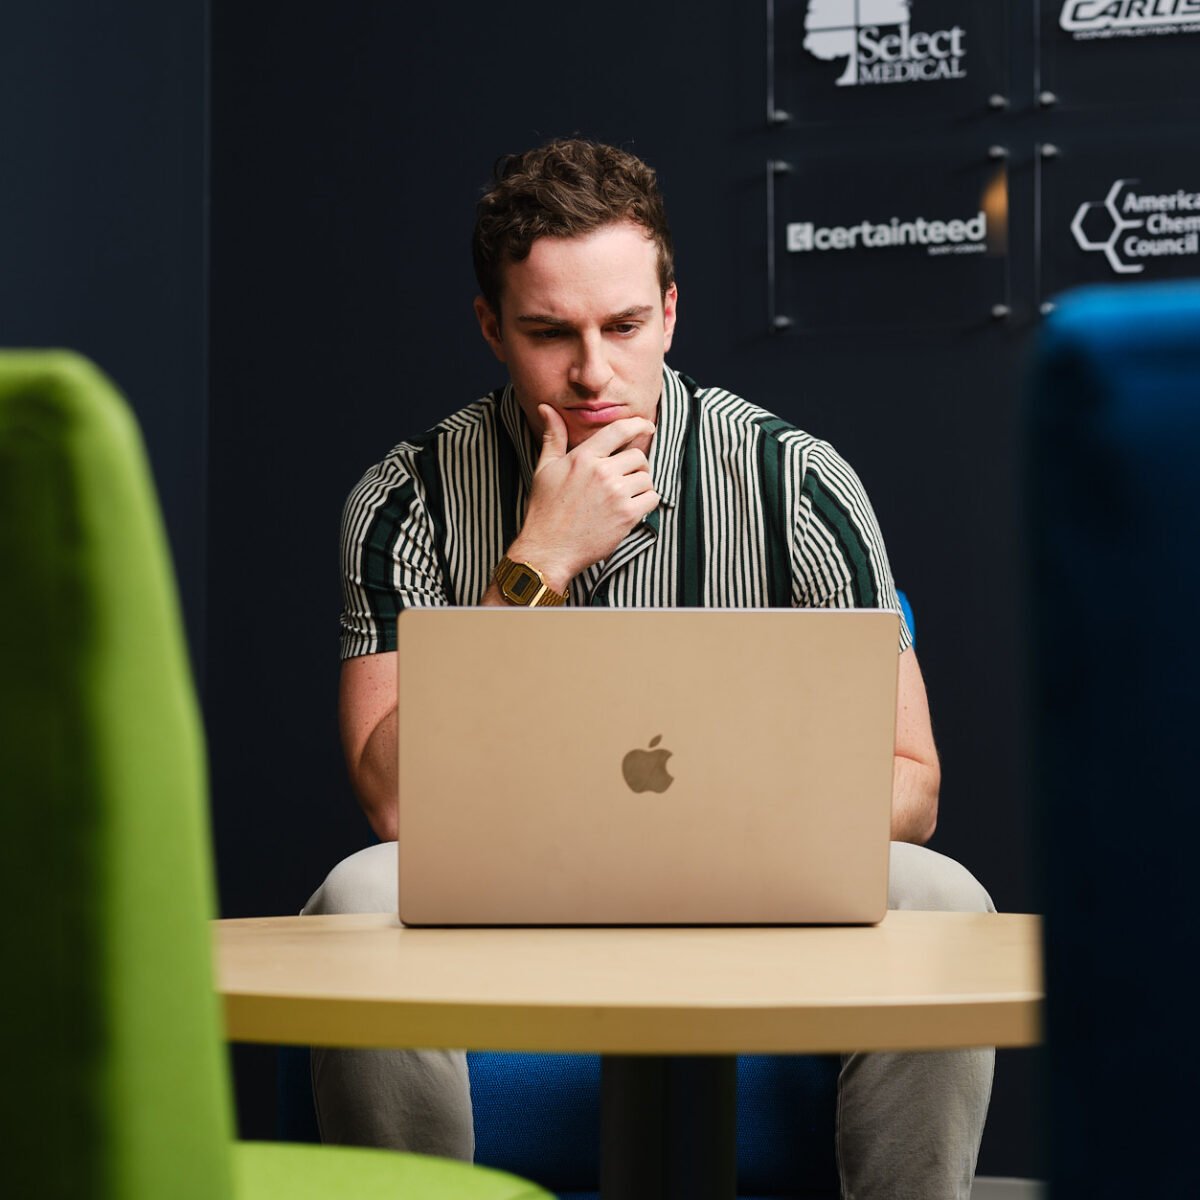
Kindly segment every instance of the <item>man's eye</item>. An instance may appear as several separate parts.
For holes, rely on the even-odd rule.
[[[545,340],[551,340],[559,337],[563,334],[561,330],[550,328],[552,329],[545,329],[532,331],[532,336],[538,339]]]
[[[613,331],[621,335],[628,336],[634,334],[639,328],[639,324],[632,322],[622,322],[611,327]]]

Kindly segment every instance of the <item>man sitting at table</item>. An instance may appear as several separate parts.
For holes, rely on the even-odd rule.
[[[868,499],[856,475],[830,446],[718,387],[700,386],[663,362],[676,326],[678,298],[670,233],[653,169],[623,150],[575,139],[556,142],[503,160],[478,207],[473,247],[480,293],[473,305],[484,338],[508,371],[508,384],[395,448],[363,477],[347,501],[342,528],[344,599],[339,722],[351,779],[371,826],[383,841],[339,863],[305,908],[306,913],[395,911],[397,891],[397,741],[395,615],[406,606],[538,603],[554,605],[899,608],[884,544]],[[993,1050],[845,1055],[838,1083],[837,1150],[843,1193],[858,1200],[968,1198],[991,1090]],[[462,1052],[314,1050],[312,1071],[322,1137],[328,1141],[399,1148],[470,1159],[474,1144],[466,1062]],[[921,671],[901,621],[889,908],[994,911],[987,893],[962,866],[923,847],[935,827],[940,776]],[[543,663],[549,692],[566,665]],[[637,536],[651,513],[654,537]]]

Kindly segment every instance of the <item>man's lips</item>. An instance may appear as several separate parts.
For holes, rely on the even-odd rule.
[[[596,424],[605,423],[615,419],[622,410],[624,406],[618,403],[604,402],[593,402],[574,406],[565,410],[582,423],[587,424]]]

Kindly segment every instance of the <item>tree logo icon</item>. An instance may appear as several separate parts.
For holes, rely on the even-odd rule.
[[[907,25],[910,18],[910,0],[809,0],[805,26],[804,48],[815,57],[824,61],[847,58],[846,68],[836,82],[838,86],[853,86],[859,82],[860,29]]]

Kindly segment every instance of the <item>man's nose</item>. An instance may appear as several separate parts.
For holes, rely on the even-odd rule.
[[[595,394],[602,392],[612,378],[613,374],[607,356],[602,335],[598,333],[582,336],[577,343],[578,351],[570,372],[570,382],[580,391]]]

